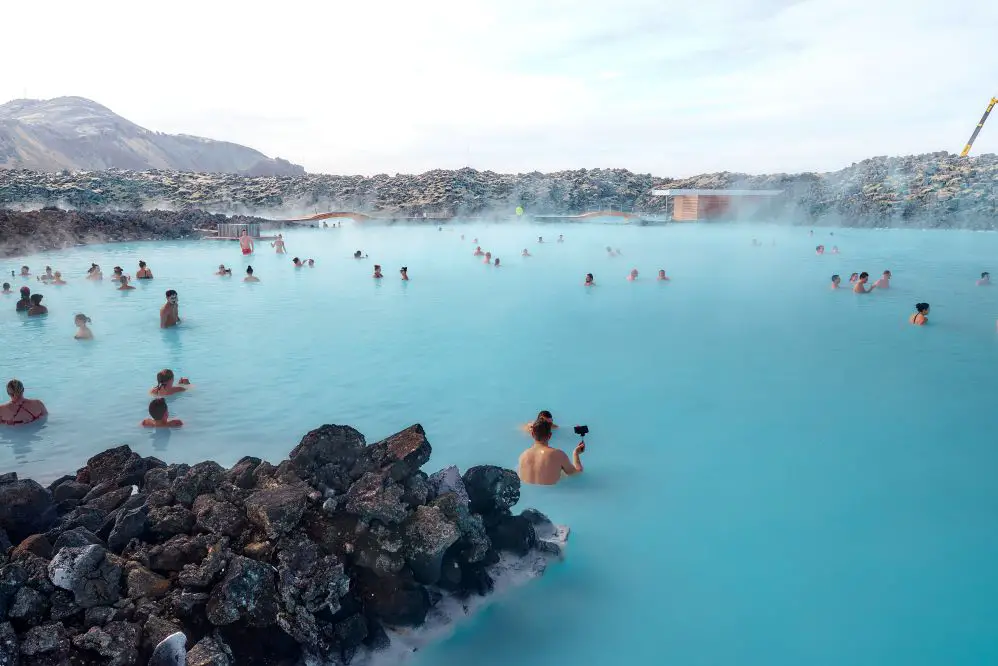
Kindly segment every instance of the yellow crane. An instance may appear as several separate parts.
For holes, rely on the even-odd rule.
[[[998,104],[998,98],[992,98],[985,111],[981,119],[974,130],[970,138],[961,153],[961,157],[966,157],[969,153],[974,142],[993,108]]]

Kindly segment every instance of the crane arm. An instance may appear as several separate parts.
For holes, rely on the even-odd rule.
[[[981,130],[984,124],[992,110],[998,103],[998,98],[992,98],[983,115],[973,132],[970,138],[961,153],[961,157],[966,157],[969,153],[974,142]]]

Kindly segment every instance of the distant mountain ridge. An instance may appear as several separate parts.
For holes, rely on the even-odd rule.
[[[233,143],[186,135],[171,135],[148,130],[116,114],[102,105],[81,97],[61,97],[48,100],[19,99],[0,105],[0,169],[29,169],[43,172],[118,169],[142,170],[155,169],[209,173],[228,173],[249,176],[304,175],[304,168],[279,158],[270,158],[257,150]]]

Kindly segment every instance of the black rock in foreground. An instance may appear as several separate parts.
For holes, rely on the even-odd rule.
[[[369,446],[361,433],[348,426],[326,425],[307,434],[286,460],[276,466],[249,456],[227,470],[213,462],[168,465],[155,458],[143,458],[124,446],[97,454],[74,476],[63,477],[47,488],[12,474],[0,475],[0,665],[104,664],[118,666],[149,663],[155,649],[158,661],[211,666],[350,662],[357,654],[388,648],[392,637],[446,616],[443,602],[458,599],[463,607],[493,590],[496,574],[513,559],[530,562],[532,576],[541,572],[549,557],[559,555],[565,534],[535,510],[514,516],[509,509],[519,498],[519,479],[512,471],[490,466],[473,467],[462,476],[452,467],[428,476],[420,470],[432,450],[419,424]]]

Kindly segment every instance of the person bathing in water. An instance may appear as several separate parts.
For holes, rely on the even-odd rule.
[[[25,388],[22,382],[16,379],[11,379],[7,384],[6,388],[10,401],[0,406],[0,425],[13,426],[25,425],[36,422],[49,414],[42,401],[35,399],[28,399],[24,397]]]
[[[270,245],[275,248],[277,254],[286,254],[285,243],[283,239],[283,235],[279,233],[277,239]]]
[[[484,252],[482,250],[480,246],[476,246],[475,250],[472,255],[476,257],[480,256],[484,256]]]
[[[584,286],[594,286],[594,277],[592,273],[587,273],[585,279]]]
[[[254,241],[248,234],[248,230],[244,229],[240,232],[239,243],[243,255],[250,255],[254,250]]]
[[[500,260],[497,256],[494,260],[494,267],[498,268],[499,266],[500,268]]]
[[[856,283],[859,279],[859,274],[855,272],[851,274],[849,282],[852,284]]]
[[[889,289],[890,285],[890,281],[892,276],[891,271],[885,270],[880,278],[874,284],[875,287],[882,289]]]
[[[358,259],[362,259],[367,258],[367,254],[362,254],[361,250],[357,250],[353,255],[353,258]]]
[[[43,297],[41,293],[35,293],[30,296],[31,302],[31,306],[27,312],[27,316],[39,316],[48,314],[48,310],[47,307],[41,304]]]
[[[215,274],[216,276],[231,277],[232,273],[232,268],[225,268],[224,264],[220,264]]]
[[[133,290],[136,288],[129,284],[129,278],[127,274],[122,274],[119,279],[120,287],[119,285],[118,290],[122,291]]]
[[[929,303],[919,303],[915,305],[916,312],[910,317],[910,323],[917,325],[926,325],[928,321],[928,316],[930,309]]]
[[[409,281],[409,278],[407,274],[407,267],[402,267],[400,268],[400,272],[401,280],[404,281]]]
[[[630,271],[630,272],[627,278],[630,281],[634,281],[638,279],[639,274],[638,270],[635,268]]]
[[[157,373],[156,378],[157,384],[149,391],[150,395],[157,396],[168,396],[187,391],[191,386],[189,379],[185,377],[181,377],[177,385],[174,384],[175,376],[171,369],[163,369]]]
[[[528,257],[533,256],[529,253],[528,249],[524,248],[521,254],[521,256],[526,257]]]
[[[314,268],[315,263],[314,259],[311,258],[307,260],[307,264],[309,268]]]
[[[149,404],[148,410],[150,417],[143,420],[140,424],[142,427],[153,428],[170,428],[183,426],[183,422],[178,419],[170,419],[167,402],[164,398],[155,398]]]
[[[153,275],[151,270],[147,266],[146,262],[141,259],[138,263],[139,268],[137,269],[135,277],[136,279],[149,280],[153,279]]]
[[[840,275],[836,274],[831,276],[831,289],[838,289],[841,281]]]
[[[554,485],[560,480],[563,472],[569,476],[584,472],[580,456],[585,450],[585,442],[581,442],[574,448],[572,460],[560,449],[552,448],[549,443],[552,435],[552,423],[546,420],[539,419],[531,425],[531,434],[534,440],[534,444],[520,455],[518,467],[518,474],[522,482],[530,484],[547,485]]]
[[[172,327],[181,323],[181,319],[179,316],[178,293],[174,290],[170,289],[165,292],[166,302],[161,308],[160,313],[160,326],[164,329]]]
[[[77,328],[74,338],[78,340],[89,340],[93,339],[93,334],[88,325],[92,320],[83,313],[75,315],[74,322]]]
[[[670,279],[666,274],[665,270],[661,268],[658,272],[658,278],[657,276],[658,281],[669,281]]]
[[[491,264],[492,262],[492,256],[491,252],[486,252],[484,258],[483,263],[487,264]]]
[[[67,284],[62,278],[61,272],[55,271],[51,284],[59,286]]]
[[[96,263],[92,263],[91,267],[87,272],[87,279],[92,280],[102,280],[103,278],[102,272],[100,268]]]
[[[824,249],[825,251],[824,245],[818,245],[816,248],[816,254],[820,255],[824,254]]]
[[[858,279],[853,288],[853,293],[869,293],[877,288],[875,284],[866,289],[866,285],[869,279],[869,273],[865,272],[860,273]]]
[[[299,257],[294,257],[293,260],[293,264],[295,268],[300,268],[304,267],[304,263],[301,261]]]
[[[30,308],[32,304],[31,301],[31,293],[29,287],[23,286],[19,289],[20,299],[16,304],[16,312],[27,312]]]
[[[118,282],[121,278],[123,274],[123,268],[119,266],[115,266],[113,269],[111,281]]]
[[[3,295],[9,295],[13,293],[11,289],[11,287],[10,283],[6,282],[5,281],[2,285],[2,291],[0,291]]]
[[[253,268],[251,265],[246,267],[246,275],[243,281],[246,282],[260,282],[259,278],[255,277]]]
[[[374,269],[372,277],[375,279],[379,279],[383,278],[381,266],[376,264],[374,265]]]
[[[990,286],[990,276],[989,272],[982,272],[980,279],[976,281],[977,286]]]
[[[50,266],[46,266],[44,274],[38,277],[39,280],[43,282],[50,282],[54,280],[53,270]]]

